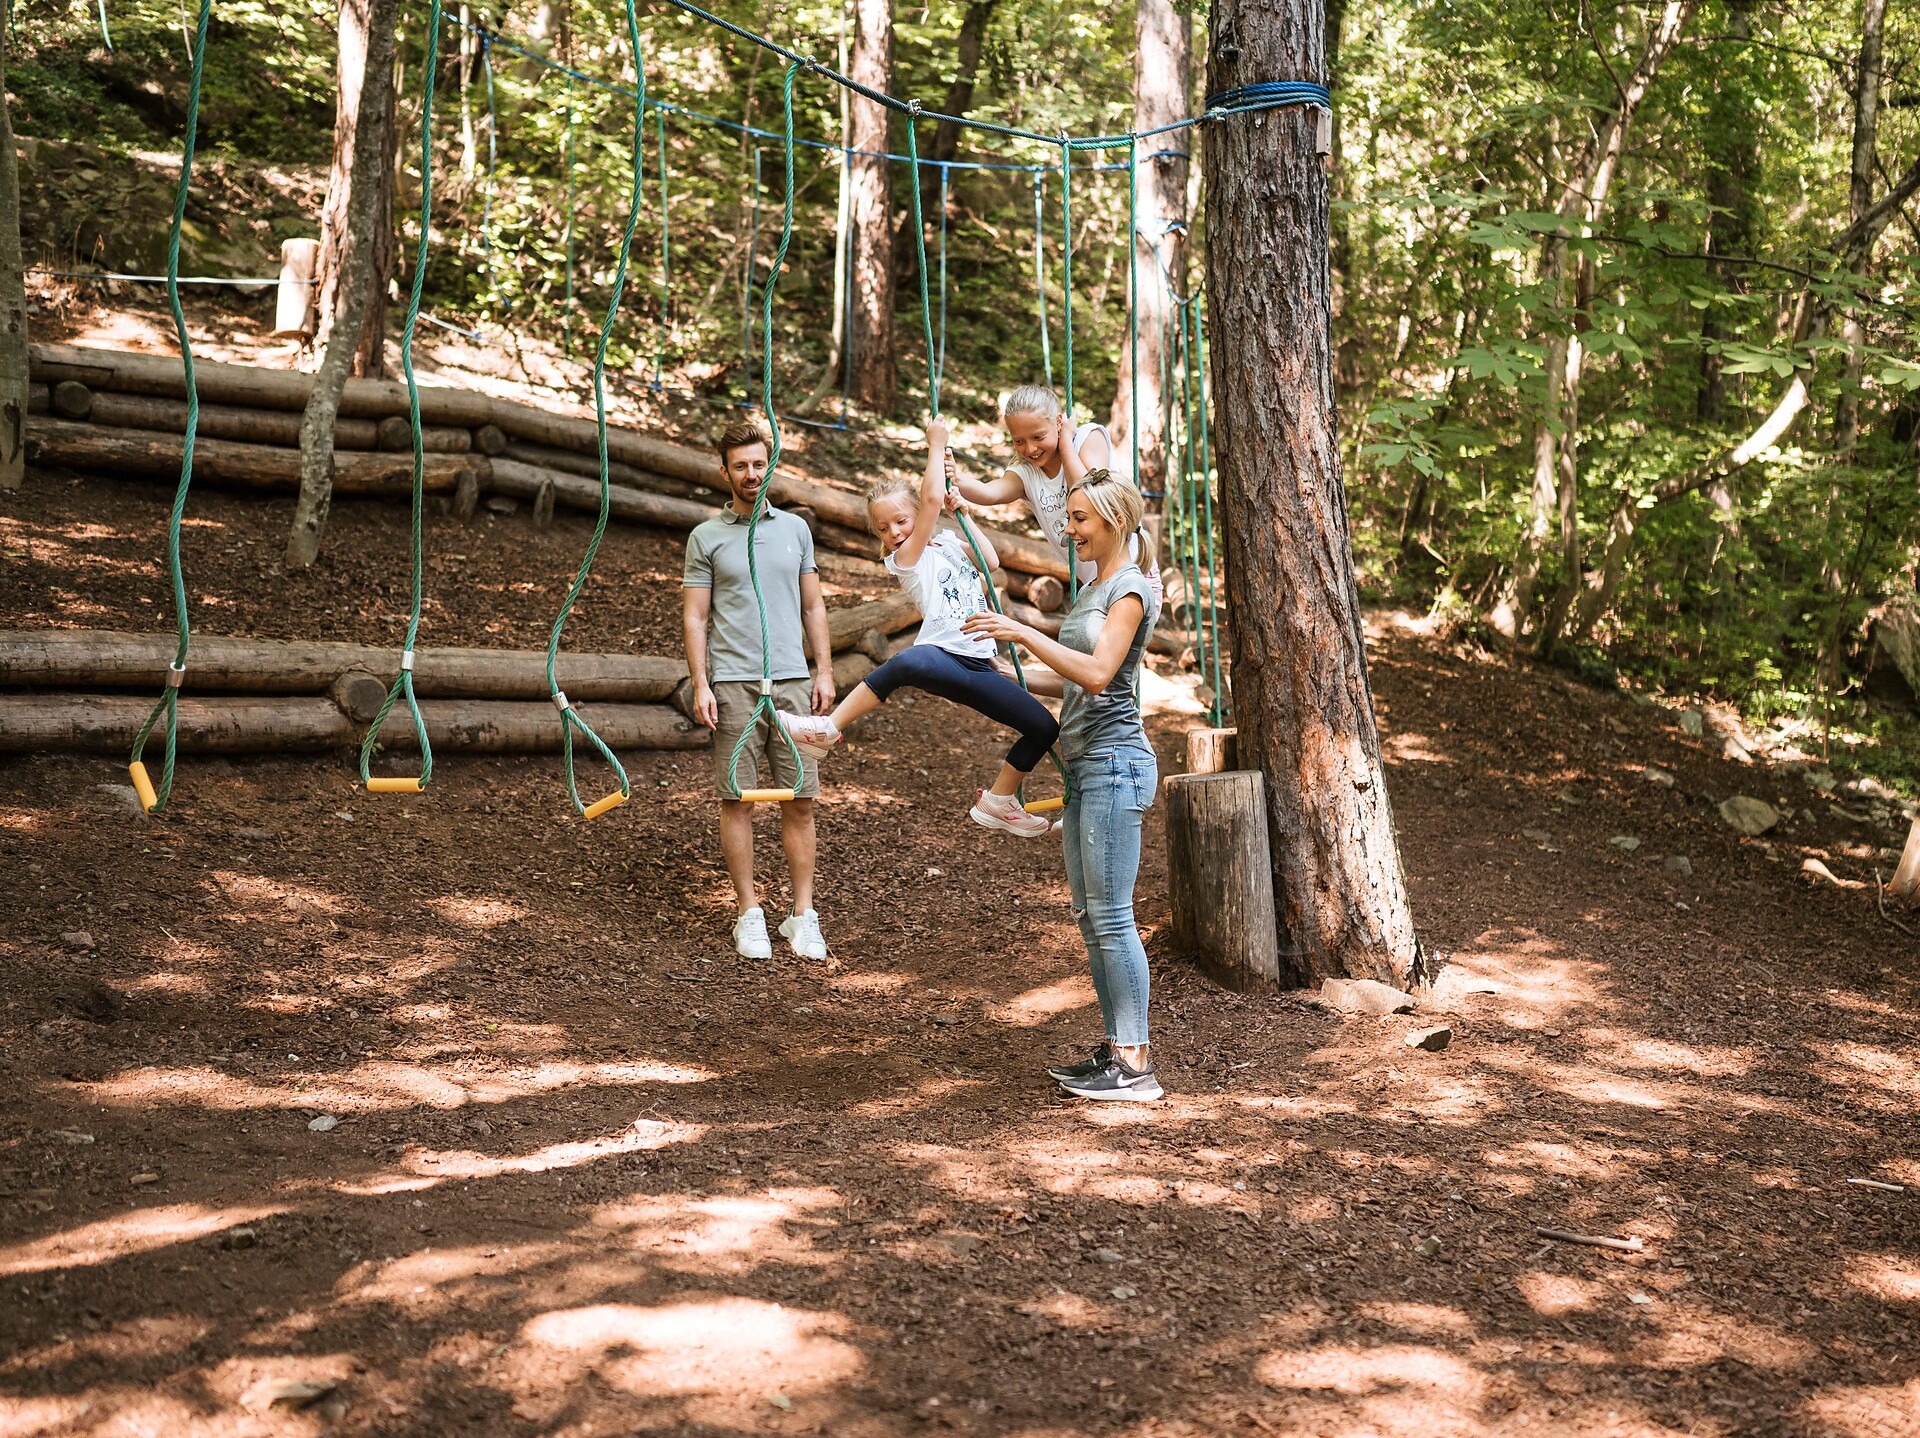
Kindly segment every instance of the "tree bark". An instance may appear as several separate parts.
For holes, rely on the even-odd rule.
[[[171,634],[84,630],[0,631],[0,686],[34,689],[147,687],[172,658],[175,641]],[[356,644],[195,635],[193,687],[209,693],[319,694],[328,692],[342,676],[354,673],[389,673],[394,662],[392,650]],[[545,700],[547,695],[544,652],[466,647],[422,647],[417,652],[414,687],[421,696]],[[680,658],[566,651],[559,658],[558,674],[565,692],[576,699],[621,702],[655,702],[667,699],[687,673]],[[662,645],[678,636],[662,634]]]
[[[25,454],[24,437],[28,409],[29,374],[27,312],[24,290],[24,264],[20,236],[20,210],[17,159],[6,91],[6,58],[10,36],[8,23],[0,19],[0,490],[20,489],[24,479]]]
[[[1404,884],[1369,685],[1338,448],[1332,377],[1328,178],[1316,150],[1314,111],[1293,107],[1235,117],[1214,128],[1202,153],[1209,207],[1208,290],[1240,757],[1264,773],[1281,973],[1292,983],[1348,974],[1402,984],[1420,976],[1420,954]],[[1210,93],[1260,79],[1324,80],[1324,16],[1321,0],[1214,0],[1207,88]]]
[[[1170,775],[1165,784],[1170,929],[1174,945],[1224,988],[1237,992],[1270,993],[1282,987],[1285,975],[1278,951],[1272,868],[1267,850],[1267,818],[1262,777],[1257,771]]]
[[[878,414],[889,414],[894,406],[897,381],[893,345],[894,282],[892,260],[892,194],[889,162],[875,157],[889,148],[888,112],[884,107],[857,95],[850,98],[852,149],[868,153],[852,156],[850,192],[852,317],[849,364],[852,395],[858,404]],[[891,92],[894,53],[891,0],[854,0],[855,25],[851,77],[876,91]]]
[[[397,0],[342,0],[340,34],[341,108],[345,114],[351,72],[357,70],[351,126],[343,136],[337,120],[332,177],[346,179],[345,213],[336,220],[331,182],[321,251],[323,356],[301,422],[302,479],[284,556],[288,569],[309,567],[318,557],[330,506],[334,473],[333,428],[349,371],[364,378],[378,374],[384,326],[384,287],[391,264],[393,177],[386,157],[391,154],[394,107],[393,60]]]
[[[1861,38],[1855,76],[1854,115],[1849,191],[1850,222],[1858,223],[1872,206],[1883,59],[1885,0],[1863,0]],[[1856,311],[1850,307],[1841,316],[1840,333],[1847,346],[1843,383],[1836,400],[1834,423],[1835,448],[1842,457],[1849,457],[1858,440],[1860,408],[1857,387],[1863,374],[1866,333]]]
[[[365,312],[354,344],[350,347],[351,373],[358,378],[383,376],[388,281],[396,261],[394,148],[397,98],[392,76],[393,23],[398,0],[340,0],[338,38],[336,120],[328,185],[321,218],[321,246],[317,265],[318,321],[315,343],[329,347],[333,327],[343,319],[350,292],[345,268],[355,240],[367,241],[368,275]],[[353,196],[355,170],[364,169],[375,183],[370,211],[357,210]],[[372,51],[383,33],[386,58],[384,65]],[[378,125],[362,129],[377,114]],[[376,13],[383,9],[385,19],[376,23]]]
[[[357,745],[362,729],[329,697],[184,697],[178,707],[178,743],[183,753],[319,752]],[[134,696],[34,694],[0,696],[0,752],[84,751],[116,752],[125,750],[152,708],[150,699]],[[550,703],[531,701],[445,700],[422,708],[429,739],[437,751],[481,753],[556,752],[561,748],[561,724]],[[589,716],[597,732],[615,750],[702,748],[711,742],[709,732],[664,703],[596,705]],[[412,749],[417,743],[411,719],[403,710],[390,715],[379,736],[388,749]]]
[[[177,479],[183,457],[183,435],[40,418],[35,416],[27,427],[26,449],[29,465]],[[301,455],[292,449],[213,439],[195,440],[195,478],[219,486],[273,493],[297,492],[301,479]],[[336,493],[403,498],[411,494],[412,457],[388,453],[341,451],[334,455]],[[432,493],[452,493],[464,472],[486,477],[491,461],[472,455],[428,455],[425,468],[425,489]]]
[[[1584,349],[1595,279],[1594,257],[1584,250],[1572,263],[1573,297],[1567,304],[1567,240],[1586,235],[1604,212],[1639,104],[1693,17],[1699,0],[1666,0],[1658,17],[1650,23],[1639,59],[1624,83],[1607,70],[1617,89],[1610,105],[1601,111],[1581,157],[1566,176],[1555,209],[1561,221],[1560,232],[1548,238],[1542,273],[1554,308],[1566,307],[1566,330],[1550,338],[1547,381],[1535,437],[1535,524],[1521,569],[1529,578],[1539,572],[1544,534],[1537,521],[1546,487],[1550,481],[1557,511],[1561,580],[1535,632],[1534,649],[1545,654],[1555,647],[1582,583],[1582,549],[1579,525],[1579,405]],[[1515,618],[1523,626],[1529,617],[1522,609]]]
[[[1164,492],[1168,475],[1167,432],[1169,398],[1162,385],[1176,294],[1187,293],[1187,193],[1190,164],[1186,151],[1199,132],[1191,130],[1163,135],[1144,143],[1152,157],[1141,157],[1137,165],[1137,211],[1140,222],[1133,238],[1135,313],[1138,337],[1139,488],[1146,492]],[[1140,133],[1175,121],[1190,113],[1191,73],[1191,18],[1170,0],[1137,0],[1133,128]],[[1122,343],[1110,423],[1116,458],[1131,453],[1135,394],[1132,346]]]

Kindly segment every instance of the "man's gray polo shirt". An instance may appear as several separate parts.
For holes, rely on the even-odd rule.
[[[760,617],[749,569],[748,519],[728,506],[693,530],[687,541],[683,586],[712,589],[709,649],[711,681],[760,681],[762,672]],[[807,678],[809,673],[805,655],[799,577],[816,571],[812,536],[803,520],[768,506],[758,522],[755,556],[766,609],[772,680]]]

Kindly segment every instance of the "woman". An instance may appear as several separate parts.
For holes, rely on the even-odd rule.
[[[1150,1055],[1148,1029],[1149,969],[1133,913],[1133,893],[1140,859],[1142,823],[1157,789],[1157,762],[1141,718],[1135,685],[1160,604],[1130,550],[1144,513],[1141,497],[1133,487],[1097,469],[1074,486],[1067,496],[1066,529],[1078,558],[1094,565],[1093,578],[1084,585],[1056,640],[996,613],[974,614],[963,631],[1024,646],[1065,681],[1057,749],[1068,766],[1070,791],[1063,827],[1066,869],[1075,915],[1084,937],[1107,1038],[1085,1062],[1048,1070],[1068,1092],[1093,1100],[1152,1101],[1163,1096]]]

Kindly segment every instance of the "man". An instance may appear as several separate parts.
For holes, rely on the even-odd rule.
[[[728,427],[715,443],[730,499],[717,516],[696,527],[688,538],[683,579],[683,630],[696,720],[713,730],[721,845],[736,898],[735,948],[745,958],[770,959],[772,950],[754,876],[753,805],[739,800],[738,793],[761,786],[764,760],[771,786],[793,790],[797,797],[781,802],[781,839],[791,879],[793,913],[778,927],[795,954],[816,960],[828,957],[812,898],[816,848],[813,801],[818,792],[817,764],[795,756],[778,723],[758,705],[766,674],[775,706],[792,713],[828,713],[836,698],[827,617],[809,530],[799,517],[766,506],[758,522],[754,551],[761,593],[756,600],[748,553],[750,517],[769,475],[769,442],[755,422],[741,419]],[[802,646],[803,635],[813,657],[811,679]],[[763,664],[761,600],[769,663]]]

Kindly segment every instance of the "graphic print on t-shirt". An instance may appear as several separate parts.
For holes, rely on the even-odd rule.
[[[984,658],[997,652],[993,640],[964,635],[960,628],[967,618],[988,608],[979,573],[970,561],[963,539],[944,531],[930,539],[917,565],[910,570],[901,567],[890,554],[885,565],[899,579],[922,613],[922,622],[916,643],[933,644],[953,654]]]

